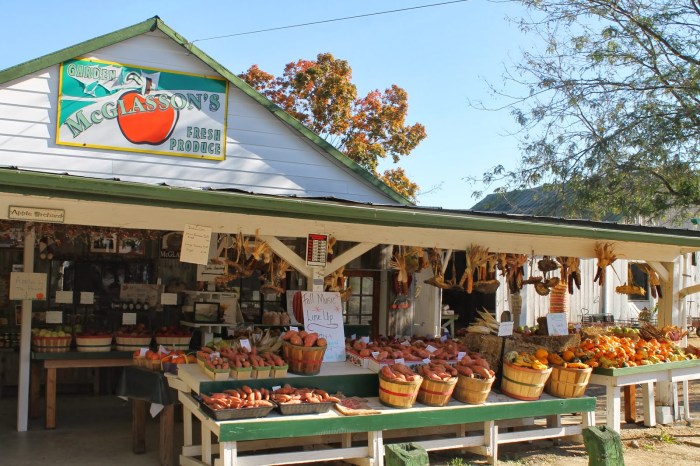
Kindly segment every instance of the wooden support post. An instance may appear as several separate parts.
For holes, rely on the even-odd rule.
[[[45,425],[47,429],[55,429],[56,425],[56,385],[57,379],[56,368],[47,368],[46,373],[46,420]]]
[[[40,390],[42,370],[40,363],[36,362],[31,364],[30,391],[29,416],[34,419],[39,417],[40,413],[39,405],[40,401]]]
[[[160,433],[159,448],[160,466],[174,466],[174,462],[175,458],[174,453],[174,405],[170,404],[171,405],[165,405],[160,414]]]
[[[489,460],[491,465],[498,465],[498,427],[494,421],[484,422],[484,444],[490,452]]]
[[[630,423],[636,423],[636,385],[628,385],[623,387],[624,397],[624,406],[625,422]]]
[[[189,446],[193,445],[193,432],[192,425],[193,417],[192,412],[183,405],[183,446]]]
[[[212,434],[206,425],[206,422],[202,421],[201,424],[201,447],[202,455],[201,459],[204,464],[209,465],[213,464],[212,461]]]
[[[383,435],[382,431],[369,431],[368,434],[368,452],[370,460],[374,460],[374,466],[384,466],[384,454]]]
[[[221,442],[219,446],[220,460],[223,466],[234,466],[238,464],[237,453],[238,453],[237,442],[233,441],[229,442]]]
[[[146,449],[145,442],[145,430],[146,408],[146,402],[142,400],[131,399],[132,407],[132,453],[139,454],[145,453]]]
[[[644,417],[644,425],[648,427],[652,427],[656,425],[656,409],[655,404],[654,383],[652,382],[642,384],[643,405]]]

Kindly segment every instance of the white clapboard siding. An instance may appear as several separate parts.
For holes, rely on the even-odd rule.
[[[59,65],[48,68],[0,86],[0,166],[14,166],[23,169],[155,184],[159,183],[196,188],[235,189],[256,193],[305,197],[330,197],[382,204],[396,204],[393,200],[278,119],[265,108],[236,87],[230,86],[227,110],[226,159],[222,161],[64,146],[55,144]],[[216,76],[216,72],[158,30],[87,54],[87,58],[203,75]]]

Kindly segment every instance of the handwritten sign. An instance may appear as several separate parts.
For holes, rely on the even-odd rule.
[[[94,298],[94,292],[80,292],[80,304],[85,305],[93,305],[95,301]]]
[[[58,304],[72,304],[73,302],[73,291],[56,291],[55,302]]]
[[[199,225],[186,224],[184,229],[180,257],[180,262],[185,262],[204,265],[208,264],[212,228]]]
[[[178,303],[178,294],[176,293],[162,293],[161,296],[160,300],[162,305],[177,305]]]
[[[560,335],[568,335],[568,322],[566,313],[548,313],[546,317],[547,321],[548,334],[551,336]]]
[[[513,333],[513,328],[514,322],[510,321],[505,321],[507,322],[500,322],[498,332],[498,336],[511,336]]]
[[[328,345],[324,357],[324,362],[340,362],[345,361],[345,339],[342,310],[342,305],[339,292],[315,292],[302,292],[302,302],[304,314],[305,330],[309,332],[316,332],[321,337],[327,339]]]
[[[47,274],[43,273],[17,272],[11,272],[10,281],[9,300],[45,300]]]
[[[63,312],[61,311],[46,311],[45,318],[47,324],[62,324],[63,320]]]
[[[136,325],[137,321],[137,314],[135,313],[123,313],[122,316],[122,325]]]

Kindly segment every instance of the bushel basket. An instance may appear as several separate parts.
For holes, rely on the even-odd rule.
[[[326,346],[320,347],[310,347],[295,345],[285,341],[282,346],[283,350],[283,356],[289,365],[288,372],[301,375],[317,375],[320,371],[326,349]]]
[[[545,391],[549,394],[561,398],[577,398],[583,396],[592,372],[592,367],[579,369],[556,366],[552,368],[552,374],[547,381],[545,387]]]
[[[415,404],[423,378],[417,374],[414,381],[400,381],[389,379],[379,373],[379,401],[384,405],[395,408],[410,408]]]
[[[453,377],[446,381],[438,381],[424,378],[420,386],[417,399],[419,402],[428,406],[446,406],[451,398],[454,389],[457,382],[457,377]]]
[[[509,397],[521,400],[530,401],[538,400],[543,392],[545,384],[552,371],[552,367],[545,370],[538,370],[524,367],[516,366],[508,362],[504,361],[503,365],[501,387],[501,392]]]
[[[484,404],[491,390],[495,377],[492,377],[488,379],[480,379],[459,374],[457,382],[452,397],[461,402],[469,404]]]

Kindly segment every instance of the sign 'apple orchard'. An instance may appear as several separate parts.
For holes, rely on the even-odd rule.
[[[228,81],[222,78],[188,74],[87,59],[75,59],[61,63],[56,144],[219,160],[225,159],[226,121],[226,108],[228,93]]]

